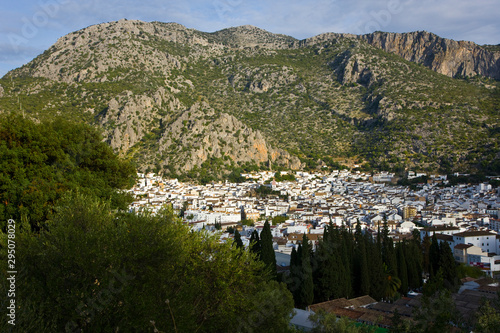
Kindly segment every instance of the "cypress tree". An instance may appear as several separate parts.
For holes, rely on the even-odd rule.
[[[406,243],[405,242],[398,244],[396,247],[396,254],[397,260],[398,276],[401,282],[401,285],[400,290],[403,295],[406,295],[408,291],[408,269],[406,264],[406,260],[404,252],[404,248],[406,247]]]
[[[287,280],[287,285],[290,292],[291,292],[294,299],[295,306],[298,307],[299,297],[299,291],[301,283],[301,277],[300,273],[301,267],[301,263],[298,252],[294,246],[292,249],[290,263],[290,273]],[[300,248],[300,243],[299,246]]]
[[[325,240],[327,237],[327,228],[325,228],[323,239],[319,241],[316,251],[312,254],[312,266],[316,269],[313,269],[314,298],[316,304],[317,303],[322,302],[328,300],[330,295],[328,289],[331,284],[330,277],[330,272],[328,262],[330,254],[328,250],[328,246]]]
[[[239,234],[238,230],[235,230],[234,237],[234,244],[235,244],[237,248],[243,248],[244,246],[243,242],[242,241],[240,233]]]
[[[251,235],[250,242],[250,251],[258,255],[260,255],[260,251],[261,247],[259,235],[257,231],[258,230],[254,230]]]
[[[440,256],[440,247],[435,234],[432,237],[432,238],[429,250],[429,263],[430,269],[429,273],[431,278],[436,274],[439,268]]]
[[[353,285],[355,294],[357,296],[370,295],[370,279],[367,258],[365,239],[362,234],[359,224],[357,225],[355,234],[356,240],[356,245],[354,255],[353,275],[354,283]]]
[[[386,221],[384,221],[382,232],[382,258],[383,262],[387,265],[389,270],[397,274],[397,263],[394,245],[392,239],[389,235],[388,225]]]
[[[342,264],[344,268],[344,277],[341,284],[342,288],[341,293],[342,297],[350,298],[352,295],[352,281],[353,277],[352,270],[352,254],[353,250],[352,241],[352,234],[344,228],[342,228],[342,232],[341,234],[342,238],[342,242],[341,253]]]
[[[370,275],[370,296],[377,300],[381,300],[385,295],[387,282],[384,270],[381,252],[381,246],[380,239],[381,238],[377,237],[377,243],[368,242],[369,246],[367,249],[368,260],[368,264]]]
[[[456,264],[454,259],[453,254],[449,245],[447,242],[442,242],[439,247],[440,251],[439,258],[439,266],[443,272],[443,283],[446,288],[453,292],[454,292],[456,288],[459,284],[459,281],[457,273]]]
[[[423,258],[421,244],[417,241],[413,240],[406,244],[408,245],[404,249],[407,266],[408,286],[410,289],[414,289],[422,286],[423,265],[422,267]]]
[[[423,269],[425,272],[430,274],[431,269],[430,258],[430,253],[431,241],[430,237],[426,234],[424,237],[421,245],[423,258],[422,265],[423,265]]]
[[[265,264],[267,268],[271,273],[272,277],[277,277],[276,265],[276,261],[275,252],[273,246],[273,240],[270,228],[270,224],[267,220],[261,233],[260,250],[260,258]]]
[[[313,303],[314,296],[314,288],[313,281],[311,264],[310,260],[311,256],[311,247],[308,238],[306,234],[303,235],[301,254],[301,284],[299,290],[299,294],[298,305],[300,308],[304,308]]]
[[[338,235],[337,230],[334,231],[334,227],[331,222],[325,229],[323,238],[319,243],[317,249],[313,254],[312,258],[313,272],[313,277],[315,302],[321,302],[340,297],[341,294],[340,289],[342,290],[339,276],[343,276],[343,266],[341,262],[338,250],[338,246],[335,245],[336,236]]]

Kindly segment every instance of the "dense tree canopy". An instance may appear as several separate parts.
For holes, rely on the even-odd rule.
[[[7,219],[12,218],[18,220],[22,218],[28,220],[33,227],[37,228],[49,218],[54,205],[65,191],[76,190],[110,200],[113,208],[125,208],[128,202],[125,196],[116,190],[132,186],[135,170],[132,164],[117,157],[95,129],[85,124],[73,123],[60,119],[50,122],[36,123],[19,115],[11,114],[0,117],[0,220],[3,228]]]
[[[288,327],[289,315],[293,307],[293,300],[285,285],[272,280],[265,272],[264,265],[250,252],[227,243],[221,244],[216,236],[203,232],[192,232],[168,209],[155,216],[139,215],[117,212],[111,213],[109,204],[81,194],[70,194],[59,202],[52,217],[47,223],[47,228],[37,233],[28,230],[18,233],[16,258],[19,262],[16,301],[20,305],[17,309],[17,326],[28,332],[76,332],[80,329],[87,332],[147,332],[155,328],[162,332],[282,332]],[[6,234],[2,234],[0,246],[5,247],[7,240]],[[7,331],[5,319],[0,323],[0,331]],[[1,283],[1,294],[6,294],[6,284]],[[2,250],[2,262],[6,255]],[[3,270],[2,279],[6,278]]]

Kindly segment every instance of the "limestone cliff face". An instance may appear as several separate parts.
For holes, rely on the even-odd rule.
[[[172,114],[183,107],[179,101],[168,93],[162,86],[151,96],[136,94],[130,91],[126,91],[116,96],[107,102],[107,108],[100,114],[96,116],[100,126],[104,129],[104,134],[107,141],[114,150],[123,156],[153,128],[158,126],[159,120],[158,109],[165,108],[172,111]],[[168,120],[168,115],[164,120]]]
[[[424,65],[439,73],[452,77],[461,76],[472,76],[481,75],[496,79],[500,79],[500,52],[491,52],[486,50],[473,42],[465,41],[458,41],[442,38],[434,34],[424,31],[404,33],[375,33],[359,36],[357,37],[364,40],[370,44],[383,50],[389,52],[396,54],[407,60]]]
[[[159,141],[160,153],[170,157],[161,162],[165,165],[175,161],[181,172],[190,171],[194,166],[199,166],[210,158],[220,158],[236,162],[274,163],[292,169],[300,169],[302,166],[299,159],[283,150],[275,148],[267,142],[260,132],[252,130],[233,116],[225,113],[217,114],[205,103],[194,105],[183,113],[174,121],[166,127]]]

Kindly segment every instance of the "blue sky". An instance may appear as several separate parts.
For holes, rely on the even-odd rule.
[[[189,28],[210,32],[234,26],[250,24],[275,33],[287,34],[299,39],[310,37],[325,32],[342,32],[360,34],[376,31],[405,32],[420,30],[430,31],[440,36],[457,40],[469,40],[481,44],[500,44],[500,4],[498,0],[312,0],[305,1],[295,0],[146,0],[139,1],[127,0],[37,0],[9,1],[3,0],[2,9],[0,13],[0,78],[10,70],[25,64],[51,46],[60,37],[68,33],[99,23],[118,20],[123,18],[147,21],[177,22]]]

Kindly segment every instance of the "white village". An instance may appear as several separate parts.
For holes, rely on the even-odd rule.
[[[164,179],[152,173],[138,175],[138,183],[130,190],[136,199],[129,208],[137,213],[146,210],[154,213],[169,204],[177,211],[183,210],[183,221],[194,230],[206,230],[220,233],[221,241],[230,240],[233,236],[231,231],[238,230],[245,245],[248,246],[251,233],[255,230],[260,233],[266,220],[274,222],[271,228],[278,265],[287,266],[292,247],[301,242],[303,234],[307,234],[313,247],[322,236],[326,225],[330,223],[354,230],[358,222],[364,232],[375,234],[386,224],[395,243],[411,237],[414,230],[419,230],[422,240],[425,235],[431,236],[435,234],[439,242],[448,242],[457,262],[478,267],[491,276],[500,271],[500,190],[487,183],[476,185],[461,184],[449,187],[447,177],[442,175],[429,175],[427,183],[421,183],[413,190],[406,186],[396,186],[394,173],[383,172],[374,174],[341,170],[329,174],[298,172],[294,173],[295,181],[275,182],[275,172],[267,171],[241,175],[249,179],[243,183],[220,182],[203,185],[196,185],[180,182],[176,179]],[[262,197],[254,192],[261,186],[268,187],[272,194]],[[409,171],[408,179],[428,175]]]

